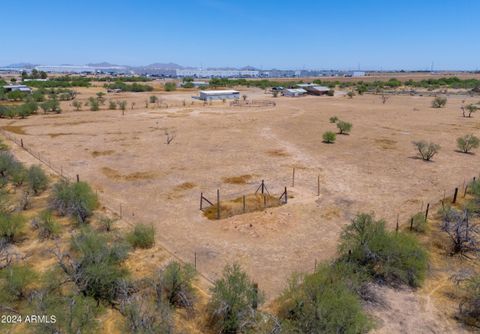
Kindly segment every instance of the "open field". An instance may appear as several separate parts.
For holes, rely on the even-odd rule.
[[[431,97],[392,96],[385,105],[378,96],[335,97],[273,98],[256,89],[240,90],[251,99],[273,99],[277,107],[255,108],[230,107],[220,101],[206,106],[198,101],[191,105],[193,92],[154,93],[168,104],[169,108],[159,108],[152,104],[146,110],[144,102],[153,93],[127,93],[107,95],[107,99],[127,99],[129,106],[125,114],[118,110],[84,111],[74,112],[68,101],[62,103],[63,114],[55,115],[40,115],[21,120],[1,120],[0,125],[72,176],[79,174],[81,179],[89,181],[98,192],[103,203],[118,210],[121,204],[124,218],[133,222],[153,223],[157,230],[158,241],[186,261],[192,261],[196,251],[198,270],[213,280],[226,264],[237,261],[257,280],[269,299],[280,293],[292,271],[312,271],[316,262],[335,256],[339,232],[358,211],[375,211],[378,217],[385,217],[393,228],[398,214],[402,224],[425,203],[439,199],[445,189],[450,196],[453,187],[479,173],[480,155],[467,155],[456,152],[456,138],[463,134],[480,132],[480,117],[462,118],[460,110],[462,97],[450,97],[445,109],[430,108]],[[199,209],[200,192],[213,202],[219,188],[222,198],[235,199],[241,194],[253,194],[263,178],[271,193],[280,195],[286,185],[291,197],[286,205],[218,220],[208,220]],[[332,145],[322,144],[322,132],[337,129],[328,119],[335,115],[354,124],[351,135],[337,135],[337,142]],[[443,146],[440,152],[429,164],[416,158],[411,140],[430,140]],[[79,99],[84,100],[102,88],[80,89]],[[168,146],[165,142],[165,131],[176,134],[174,141]],[[296,171],[295,187],[291,187],[293,166]],[[317,196],[317,176],[320,176],[320,196]],[[478,101],[468,98],[466,103]],[[130,109],[133,100],[136,107]]]

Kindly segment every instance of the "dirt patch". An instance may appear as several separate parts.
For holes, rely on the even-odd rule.
[[[197,185],[191,182],[185,182],[183,183],[178,185],[173,189],[176,191],[183,191],[187,190],[192,189]]]
[[[103,167],[101,170],[104,175],[111,179],[118,180],[127,181],[131,181],[146,180],[155,178],[155,173],[151,172],[137,172],[129,174],[124,175],[118,172],[118,171],[108,167]]]
[[[291,155],[283,149],[273,149],[271,150],[266,151],[267,154],[274,157],[287,157]]]
[[[382,139],[375,139],[375,143],[378,144],[376,145],[383,149],[394,149],[396,146],[397,141],[385,138],[380,138]]]
[[[93,157],[104,156],[110,155],[116,152],[113,150],[107,150],[105,151],[95,151],[91,152],[91,154]]]
[[[270,195],[251,194],[245,196],[245,207],[244,204],[244,200],[243,196],[236,198],[232,200],[220,201],[220,219],[223,219],[246,213],[258,211],[262,211],[268,208],[276,207],[282,205],[281,201],[277,197]],[[217,204],[213,203],[215,204],[207,208],[203,211],[205,217],[209,219],[213,220],[217,219]]]
[[[245,184],[252,179],[253,176],[248,174],[246,174],[244,175],[231,177],[227,177],[223,178],[223,182],[229,184]]]
[[[6,125],[6,126],[1,127],[6,131],[21,135],[25,135],[28,134],[24,131],[23,126]]]

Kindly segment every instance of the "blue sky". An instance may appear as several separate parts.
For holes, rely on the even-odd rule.
[[[0,53],[0,65],[27,62],[43,64],[80,64],[105,61],[117,64],[143,65],[155,62],[173,62],[188,66],[239,66],[252,65],[260,68],[363,69],[428,69],[433,61],[435,69],[480,69],[480,30],[479,25],[480,1],[470,0],[392,0],[326,1],[238,0],[234,1],[208,0],[161,1],[131,0],[69,0],[23,0],[19,1],[1,1],[0,6],[2,29]]]

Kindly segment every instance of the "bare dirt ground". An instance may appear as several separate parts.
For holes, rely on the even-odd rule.
[[[446,109],[430,108],[431,98],[392,96],[385,105],[378,96],[336,97],[271,98],[258,89],[240,90],[253,99],[273,99],[277,107],[255,108],[231,107],[221,101],[205,106],[197,100],[191,105],[193,92],[154,93],[170,105],[167,109],[150,104],[146,110],[144,101],[153,93],[136,93],[108,94],[107,99],[128,99],[129,107],[123,117],[120,110],[82,111],[76,112],[66,103],[61,104],[65,112],[59,115],[40,115],[21,120],[0,120],[0,124],[31,147],[71,176],[78,174],[97,189],[103,203],[119,211],[121,205],[124,218],[133,222],[153,223],[156,227],[158,241],[182,259],[192,262],[197,252],[197,269],[211,279],[217,278],[226,263],[237,261],[257,280],[269,299],[274,298],[284,287],[292,271],[312,271],[316,261],[326,260],[335,255],[339,234],[343,226],[359,211],[373,211],[394,226],[398,214],[402,224],[425,203],[440,199],[445,189],[450,196],[455,186],[479,173],[480,154],[467,155],[456,152],[456,138],[467,133],[480,134],[480,118],[462,118],[460,110],[461,98],[450,97]],[[199,209],[200,191],[213,202],[218,188],[223,198],[236,198],[240,194],[253,193],[263,178],[271,192],[279,195],[286,185],[292,197],[287,205],[215,221],[206,219]],[[429,163],[416,159],[411,140],[432,140],[442,146],[441,152]],[[354,124],[351,135],[338,135],[334,145],[322,144],[322,132],[337,129],[328,120],[333,115]],[[80,89],[79,100],[85,100],[102,88]],[[238,184],[225,182],[228,178],[251,175],[245,183]],[[177,135],[169,146],[165,142],[165,130]],[[292,167],[296,167],[295,188],[291,187]],[[317,176],[321,179],[321,195],[317,197]],[[135,101],[134,109],[130,110],[131,101]]]

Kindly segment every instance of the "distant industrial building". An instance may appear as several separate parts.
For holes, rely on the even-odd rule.
[[[29,87],[25,85],[5,85],[7,86],[3,86],[4,91],[6,92],[10,92],[17,91],[31,93],[32,91],[33,90]]]
[[[301,88],[297,88],[295,89],[284,89],[283,92],[282,92],[284,96],[293,97],[297,97],[305,95],[307,92],[305,89]]]
[[[204,81],[193,81],[190,83],[192,83],[194,87],[204,87],[209,85],[209,83]]]
[[[255,70],[238,70],[232,69],[227,70],[215,69],[211,70],[205,69],[176,69],[176,76],[179,77],[205,78],[253,78],[259,76],[259,71]]]
[[[206,101],[213,100],[234,99],[239,99],[240,97],[240,92],[235,90],[209,90],[207,91],[200,91],[200,94],[199,99]]]
[[[362,77],[366,75],[367,74],[363,71],[353,71],[352,73],[352,77]]]

